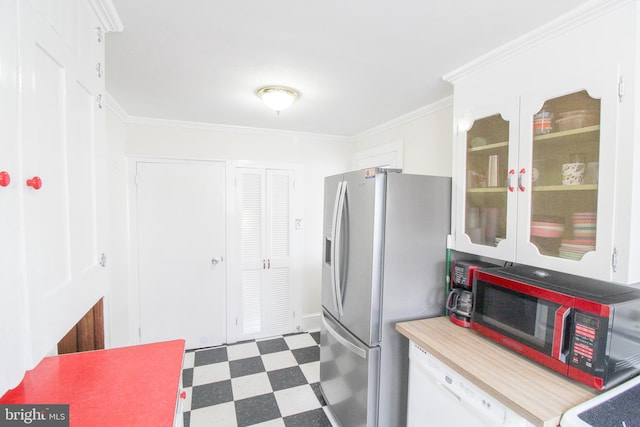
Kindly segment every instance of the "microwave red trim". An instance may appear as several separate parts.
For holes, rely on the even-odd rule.
[[[476,280],[482,280],[496,286],[503,288],[512,290],[522,294],[527,295],[556,303],[560,305],[575,307],[575,297],[558,292],[538,287],[534,285],[521,282],[511,278],[507,278],[491,274],[490,272],[481,270],[476,272]]]
[[[487,337],[528,358],[544,365],[562,374],[567,375],[568,369],[567,371],[568,365],[561,361],[519,342],[483,325],[473,322],[471,324],[471,328]]]
[[[586,385],[590,386],[598,390],[603,390],[604,386],[605,386],[603,378],[597,377],[584,372],[572,366],[568,365],[567,376]]]
[[[580,310],[597,315],[597,316],[609,318],[610,316],[610,306],[608,305],[590,301],[579,298],[575,298],[574,308]]]

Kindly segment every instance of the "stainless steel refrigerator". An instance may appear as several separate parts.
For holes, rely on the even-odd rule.
[[[395,329],[395,322],[443,315],[445,303],[446,237],[450,231],[451,178],[403,174],[396,170],[374,168],[325,178],[324,201],[324,231],[322,285],[322,313],[320,359],[320,382],[322,393],[333,416],[343,427],[372,426],[393,427],[406,425],[408,366],[408,343]]]

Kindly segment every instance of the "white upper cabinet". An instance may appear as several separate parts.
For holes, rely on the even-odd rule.
[[[13,327],[21,334],[12,334],[1,346],[6,349],[14,349],[23,362],[18,364],[3,353],[0,365],[31,367],[47,354],[77,321],[107,292],[107,276],[103,256],[107,251],[105,126],[101,98],[104,87],[103,67],[95,64],[104,61],[104,27],[94,11],[103,1],[71,0],[61,2],[26,0],[2,3],[2,14],[10,33],[7,38],[14,46],[3,45],[3,93],[12,94],[12,116],[4,115],[3,126],[9,139],[3,141],[2,152],[10,154],[5,159],[11,163],[0,166],[11,173],[11,181],[2,195],[2,219],[12,231],[14,251],[3,269],[12,280],[10,286],[1,288],[0,300],[15,301],[18,308],[22,305],[19,297],[23,295],[25,308]],[[0,384],[0,393],[22,376],[23,371],[14,370],[8,374],[9,382]],[[5,49],[13,61],[4,62]]]
[[[640,247],[629,231],[639,228],[637,198],[639,154],[634,141],[638,136],[632,121],[626,121],[636,110],[637,100],[633,93],[625,93],[635,80],[633,49],[638,47],[636,39],[638,2],[609,1],[600,5],[597,18],[584,9],[537,32],[519,46],[509,46],[445,77],[454,83],[454,170],[453,219],[454,248],[463,252],[621,283],[640,282],[640,269],[632,262]]]

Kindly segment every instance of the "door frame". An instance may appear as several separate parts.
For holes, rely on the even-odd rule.
[[[304,220],[304,202],[303,166],[299,164],[278,163],[250,161],[227,161],[227,189],[226,193],[227,225],[227,334],[227,342],[232,343],[246,339],[242,333],[239,326],[241,322],[236,322],[242,315],[240,308],[241,289],[234,280],[240,268],[240,264],[235,254],[240,254],[240,240],[234,232],[238,226],[237,219],[238,215],[237,208],[236,173],[238,168],[274,169],[294,171],[294,180],[291,213],[294,221],[298,219]],[[304,247],[305,237],[304,221],[302,221],[302,229],[294,229],[290,241],[290,275],[291,291],[290,295],[295,316],[295,331],[302,331],[304,322],[302,308],[302,303],[304,288]]]
[[[138,220],[136,175],[138,163],[192,164],[197,163],[215,163],[224,165],[225,174],[229,174],[226,160],[186,158],[133,156],[127,158],[127,185],[128,215],[127,219],[128,231],[128,263],[127,274],[129,286],[128,291],[129,335],[130,341],[139,344],[141,343],[140,295],[140,287],[138,271],[139,260],[138,255]],[[228,267],[225,279],[225,286],[227,290],[226,305],[229,301],[228,292]],[[225,241],[225,250],[224,258],[227,259],[228,249],[228,242]],[[225,221],[225,240],[228,235],[228,221]],[[226,193],[229,187],[227,183],[224,189]],[[225,195],[225,205],[229,196]],[[229,212],[226,208],[225,216]]]

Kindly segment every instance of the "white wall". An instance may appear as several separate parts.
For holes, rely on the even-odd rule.
[[[129,338],[129,331],[131,323],[129,305],[131,288],[128,282],[128,251],[127,164],[125,156],[126,144],[126,128],[124,122],[117,117],[111,110],[107,109],[106,119],[108,160],[109,200],[109,209],[110,245],[107,262],[110,274],[109,289],[109,294],[105,301],[105,343],[107,348],[129,345],[136,343]]]
[[[351,142],[350,138],[337,138],[328,136],[217,127],[145,120],[125,122],[109,111],[107,124],[110,150],[109,155],[112,188],[110,192],[112,237],[111,287],[110,292],[111,302],[109,311],[111,328],[108,332],[112,347],[137,343],[137,320],[131,316],[138,311],[129,304],[138,299],[131,295],[133,285],[127,278],[128,267],[127,252],[128,233],[127,212],[127,159],[132,157],[224,160],[233,163],[241,161],[253,164],[285,166],[289,165],[301,171],[301,176],[296,177],[297,184],[304,188],[304,201],[302,209],[304,224],[304,246],[302,282],[304,287],[301,291],[303,316],[315,317],[320,311],[323,181],[324,177],[349,169]]]
[[[363,133],[355,136],[354,153],[400,141],[403,143],[403,172],[423,175],[452,176],[453,106],[452,99],[447,98],[435,104],[428,106],[405,117],[400,118]]]
[[[351,138],[337,138],[329,136],[209,126],[200,124],[129,119],[116,108],[107,114],[110,176],[111,284],[107,310],[107,344],[111,346],[137,344],[137,319],[133,318],[137,310],[130,305],[137,300],[134,289],[128,278],[128,228],[127,159],[132,157],[224,160],[230,163],[244,161],[265,164],[290,165],[302,171],[302,176],[297,177],[304,189],[303,217],[304,221],[304,240],[302,306],[305,327],[317,327],[320,310],[323,180],[326,176],[353,169],[353,153],[400,141],[403,145],[403,170],[408,173],[451,176],[452,132],[452,99],[445,100]]]

